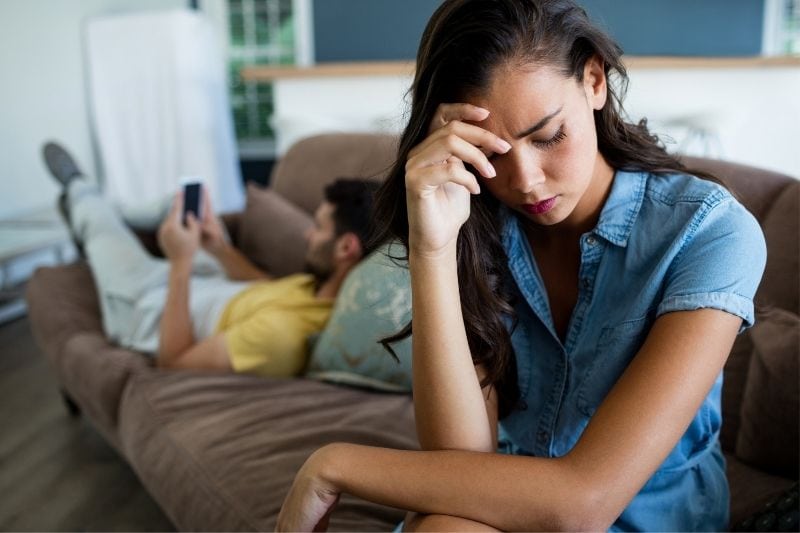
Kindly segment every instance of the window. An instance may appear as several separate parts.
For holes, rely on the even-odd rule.
[[[765,0],[763,51],[764,55],[795,55],[800,54],[800,0]]]
[[[273,110],[272,85],[264,83],[244,82],[239,73],[242,67],[254,65],[282,65],[303,64],[308,62],[306,50],[310,47],[302,45],[307,41],[307,22],[310,0],[228,0],[229,50],[229,76],[231,103],[233,111],[234,124],[241,155],[270,155],[274,150],[274,132],[271,125],[271,118]]]
[[[784,35],[785,53],[790,54],[800,54],[800,0],[788,0],[785,5],[784,30]]]

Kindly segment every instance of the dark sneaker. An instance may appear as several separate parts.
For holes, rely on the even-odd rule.
[[[53,142],[49,142],[43,146],[43,157],[48,169],[55,179],[59,181],[65,188],[72,180],[83,175],[83,173],[69,153],[61,146]]]
[[[86,257],[82,242],[78,238],[72,226],[68,199],[66,190],[64,191],[58,196],[57,209],[65,222],[72,241],[78,253],[79,257],[85,258]]]

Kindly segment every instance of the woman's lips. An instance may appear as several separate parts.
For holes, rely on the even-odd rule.
[[[521,207],[528,213],[531,214],[542,214],[547,212],[551,210],[554,206],[558,197],[553,197],[534,204],[525,204]]]

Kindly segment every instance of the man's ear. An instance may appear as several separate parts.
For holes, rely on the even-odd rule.
[[[337,239],[336,252],[338,257],[343,260],[359,261],[363,255],[363,247],[360,239],[354,232],[346,232]]]
[[[596,54],[589,58],[584,66],[583,81],[583,86],[586,94],[587,100],[593,109],[598,110],[602,109],[606,102],[607,98],[607,79],[604,69],[604,61]]]

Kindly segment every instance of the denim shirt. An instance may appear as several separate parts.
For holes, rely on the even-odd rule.
[[[500,451],[542,457],[558,457],[567,454],[577,442],[593,414],[639,350],[655,320],[667,312],[714,308],[742,317],[742,330],[754,323],[753,297],[765,267],[766,251],[763,235],[756,219],[723,188],[711,182],[680,174],[659,176],[646,173],[617,171],[607,200],[595,228],[580,237],[579,293],[563,345],[556,333],[544,285],[519,219],[508,210],[503,213],[503,241],[515,285],[517,324],[512,333],[522,405],[500,424]],[[614,523],[611,530],[722,530],[727,527],[729,499],[724,460],[719,443],[722,377],[721,373],[690,425],[669,456]]]

